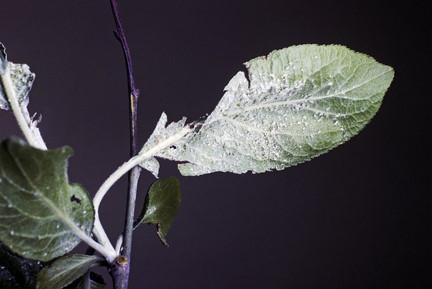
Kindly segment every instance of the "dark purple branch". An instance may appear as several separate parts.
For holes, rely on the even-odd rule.
[[[129,178],[128,199],[126,209],[126,215],[123,236],[123,248],[122,253],[127,263],[120,266],[118,261],[113,264],[112,275],[114,283],[116,289],[127,289],[130,268],[129,264],[131,257],[131,253],[133,229],[135,206],[138,182],[141,170],[139,167],[135,167],[129,174]],[[130,155],[132,156],[136,155],[138,151],[137,146],[137,115],[139,91],[136,87],[134,78],[132,58],[123,26],[121,20],[119,12],[117,0],[110,0],[112,10],[116,25],[115,35],[121,44],[125,60],[127,73],[130,103]]]
[[[130,105],[131,127],[131,157],[137,153],[137,107],[139,95],[139,91],[135,84],[133,65],[132,59],[128,43],[124,29],[121,20],[119,12],[118,4],[117,0],[110,0],[112,11],[114,18],[116,26],[115,35],[119,41],[122,47],[123,53],[125,60],[128,82],[129,93],[130,97]]]
[[[110,274],[112,278],[113,282],[113,285],[114,289],[127,289],[128,287],[128,277],[130,268],[129,267],[129,262],[125,257],[119,256],[114,262],[111,266],[110,269]]]
[[[113,14],[115,20],[116,28],[115,34],[122,46],[123,51],[127,68],[128,81],[130,93],[137,97],[138,97],[140,91],[136,88],[134,76],[132,59],[124,29],[121,20],[117,0],[110,0]]]

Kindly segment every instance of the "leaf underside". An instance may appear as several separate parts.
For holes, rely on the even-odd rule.
[[[29,102],[29,93],[32,87],[33,83],[35,79],[35,74],[31,72],[29,66],[26,64],[16,64],[8,61],[4,46],[0,42],[0,75],[6,72],[6,68],[8,65],[12,82],[14,86],[18,101],[22,106],[26,107]],[[4,91],[2,82],[0,80],[0,109],[9,110],[9,103],[8,103],[5,91]]]
[[[78,185],[70,185],[66,174],[67,166],[67,159],[72,155],[72,150],[67,147],[54,150],[42,151],[31,147],[18,140],[8,140],[0,143],[0,240],[13,251],[27,258],[47,261],[64,254],[73,249],[81,241],[71,230],[72,224],[87,234],[91,233],[94,215],[92,204],[86,192]]]
[[[86,274],[90,268],[94,266],[101,261],[100,257],[92,255],[85,255],[76,254],[72,255],[66,256],[60,258],[56,260],[49,266],[45,268],[40,272],[38,276],[37,289],[61,289],[67,286],[76,280],[80,278]]]
[[[165,179],[161,179],[154,182],[150,188],[145,200],[145,204],[142,212],[136,223],[135,228],[142,223],[153,224],[157,226],[157,233],[161,241],[166,245],[168,245],[166,237],[173,221],[176,215],[181,202],[181,198],[180,185],[178,179],[174,177],[170,177]]]
[[[391,67],[376,62],[373,58],[338,45],[301,45],[275,51],[264,57],[260,57],[247,62],[248,79],[244,72],[238,72],[225,87],[225,93],[216,108],[196,130],[173,146],[161,152],[156,156],[182,162],[178,167],[183,175],[190,176],[218,172],[244,173],[248,171],[260,173],[272,170],[280,170],[307,161],[332,149],[356,135],[373,117],[380,107],[383,97],[393,78],[394,73]],[[166,116],[164,113],[147,145],[154,144],[170,135],[169,127],[184,127],[184,121],[172,123],[166,128]]]

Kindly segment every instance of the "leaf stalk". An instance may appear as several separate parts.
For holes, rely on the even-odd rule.
[[[29,144],[34,147],[43,150],[47,150],[47,146],[41,136],[41,135],[32,130],[32,124],[29,118],[28,120],[25,115],[29,115],[27,111],[23,111],[27,109],[19,104],[18,98],[15,91],[10,74],[9,64],[7,65],[6,70],[3,74],[0,74],[1,80],[12,111],[23,134]]]

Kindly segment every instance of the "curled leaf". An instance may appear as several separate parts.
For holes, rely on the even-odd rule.
[[[167,245],[166,237],[173,221],[176,215],[181,202],[181,198],[180,185],[178,179],[173,177],[158,180],[152,184],[145,200],[145,204],[141,214],[136,223],[135,228],[142,223],[153,224],[157,226],[157,233],[161,241],[166,245]]]
[[[8,62],[5,48],[0,42],[0,75],[1,75],[7,72],[6,68],[10,68],[9,69],[10,76],[19,102],[21,106],[27,107],[29,100],[29,93],[32,87],[35,78],[35,74],[31,72],[29,66],[26,64],[17,64],[10,62]],[[9,110],[9,105],[5,91],[3,85],[0,80],[0,109]]]

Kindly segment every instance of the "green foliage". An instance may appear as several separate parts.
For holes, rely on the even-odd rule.
[[[380,107],[383,97],[393,78],[394,73],[392,68],[377,62],[369,56],[355,52],[343,46],[331,45],[300,45],[272,52],[267,56],[254,59],[246,63],[249,81],[243,72],[237,73],[225,87],[225,94],[209,117],[187,136],[172,146],[157,153],[156,156],[186,163],[179,164],[179,170],[183,175],[190,176],[218,172],[244,173],[248,171],[256,173],[283,169],[303,162],[329,151],[357,134],[372,118]],[[149,142],[154,144],[171,136],[184,127],[185,120],[166,126],[166,116],[163,114]],[[157,167],[153,164],[142,167]]]
[[[91,268],[102,261],[103,259],[97,256],[83,255],[76,254],[62,257],[56,260],[51,264],[45,268],[39,273],[37,283],[37,289],[61,289],[67,286],[79,278],[85,275],[88,271]],[[83,283],[79,282],[77,286],[84,283],[85,280],[83,278]]]
[[[275,51],[264,57],[259,57],[246,63],[247,72],[239,71],[229,82],[225,89],[225,93],[214,110],[205,120],[186,124],[186,118],[167,125],[167,116],[163,112],[154,131],[139,153],[121,166],[106,180],[96,194],[94,200],[95,208],[99,208],[102,199],[115,183],[130,170],[138,165],[158,176],[160,165],[156,157],[182,162],[177,166],[182,175],[193,176],[216,172],[259,173],[287,168],[309,160],[331,150],[359,133],[377,112],[394,75],[393,69],[376,61],[368,56],[337,45],[299,45]],[[67,174],[68,159],[73,151],[67,147],[48,151],[35,121],[28,111],[29,95],[35,76],[26,64],[15,64],[8,61],[4,46],[0,42],[0,109],[12,111],[29,145],[15,139],[3,141],[0,145],[0,287],[6,289],[33,289],[36,285],[35,276],[38,272],[37,289],[101,289],[106,285],[98,275],[89,271],[92,267],[103,262],[106,266],[121,253],[121,241],[114,249],[85,190],[78,185],[69,184]],[[159,238],[167,246],[166,237],[181,203],[180,184],[175,177],[155,181],[149,189],[141,215],[135,223],[135,228],[142,223],[156,225]],[[70,252],[82,239],[109,261],[93,255],[68,255],[56,259],[44,269],[38,260],[48,261]],[[123,259],[128,271],[127,254]],[[93,225],[96,238],[91,237]],[[132,119],[137,119],[133,108]],[[132,220],[132,209],[127,216]]]
[[[152,184],[145,200],[145,204],[141,214],[136,223],[135,228],[142,223],[153,224],[157,226],[157,233],[161,241],[166,245],[167,245],[166,237],[173,221],[176,215],[181,202],[180,184],[177,178],[173,177],[158,180]]]
[[[13,251],[27,258],[36,259],[46,261],[62,255],[73,249],[81,241],[76,235],[77,230],[90,235],[93,222],[93,209],[92,204],[86,192],[78,185],[70,185],[66,174],[67,160],[72,155],[72,150],[67,147],[45,151],[35,149],[18,140],[7,140],[0,144],[0,240]]]

